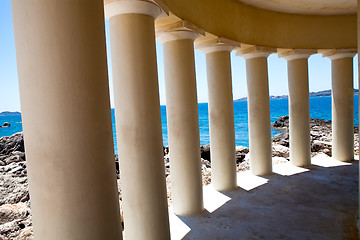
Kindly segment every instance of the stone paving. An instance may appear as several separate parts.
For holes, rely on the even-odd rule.
[[[173,214],[170,206],[170,215],[171,235],[172,239],[185,239],[202,240],[219,239],[254,240],[259,239],[280,240],[351,240],[359,239],[357,227],[358,199],[358,187],[359,166],[357,160],[347,163],[337,161],[325,155],[320,155],[312,158],[312,166],[308,168],[295,167],[287,163],[278,164],[273,166],[274,174],[269,176],[259,177],[252,175],[248,172],[239,172],[238,177],[238,189],[231,192],[216,192],[211,185],[204,187],[204,194],[205,210],[201,215],[189,217],[179,217]]]

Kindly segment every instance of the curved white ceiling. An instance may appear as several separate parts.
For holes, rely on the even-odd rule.
[[[357,12],[357,0],[237,0],[256,7],[274,11],[290,13],[301,14],[319,14],[323,15],[344,14],[353,14]]]

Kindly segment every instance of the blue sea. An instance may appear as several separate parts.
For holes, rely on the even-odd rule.
[[[248,126],[247,103],[246,101],[241,101],[239,102],[234,102],[235,135],[236,141],[236,145],[247,146],[249,145],[248,138]],[[310,117],[328,120],[331,120],[331,97],[312,97],[310,100]],[[208,115],[208,103],[198,103],[199,118],[200,140],[200,145],[210,144]],[[22,131],[21,115],[15,115],[11,116],[0,116],[0,126],[5,122],[9,122],[12,127],[4,128],[0,128],[0,137],[5,136],[9,136],[15,133]],[[288,99],[270,99],[270,109],[271,123],[281,116],[288,115]],[[163,141],[164,146],[168,145],[167,125],[166,114],[166,106],[161,106]],[[354,95],[354,120],[355,126],[359,126],[358,115],[358,96]],[[115,127],[114,110],[112,109],[113,130],[114,136],[115,153],[117,154],[116,138]],[[279,130],[272,129],[272,136],[280,132]]]

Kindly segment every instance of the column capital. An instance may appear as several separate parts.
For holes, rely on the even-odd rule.
[[[199,48],[196,47],[195,49],[200,51],[204,53],[204,54],[208,54],[209,53],[222,51],[231,52],[233,48],[235,47],[224,44],[215,44],[210,46]]]
[[[330,60],[334,60],[344,58],[353,58],[357,53],[357,49],[331,49],[329,50],[319,50],[319,53],[322,53],[322,56],[325,57],[329,58]]]
[[[278,49],[278,57],[281,58],[285,59],[287,61],[295,60],[296,59],[306,59],[310,57],[313,53],[314,54],[318,52],[316,50],[308,49]]]
[[[206,33],[204,37],[201,37],[195,40],[195,49],[201,51],[206,54],[208,53],[220,51],[225,51],[230,52],[236,47],[240,47],[240,43],[221,37],[216,36],[208,33]]]
[[[199,38],[200,34],[196,32],[189,30],[174,30],[172,31],[162,32],[157,35],[157,40],[158,40],[162,43],[163,43],[169,42],[174,40],[191,39],[193,42],[198,36]]]
[[[199,37],[205,35],[205,31],[197,27],[191,23],[187,21],[177,18],[176,16],[170,15],[169,17],[161,18],[155,21],[156,37],[161,43],[163,43],[175,40],[188,39],[194,40]]]
[[[105,16],[108,20],[109,19],[115,16],[123,14],[140,14],[152,16],[155,20],[162,12],[162,10],[158,5],[153,2],[140,0],[105,0],[104,5],[105,3]]]
[[[267,47],[257,46],[245,44],[241,44],[241,46],[242,47],[234,49],[237,51],[236,56],[238,56],[242,57],[246,60],[254,58],[264,57],[266,58],[271,54],[275,52],[276,52],[276,48],[271,48]]]

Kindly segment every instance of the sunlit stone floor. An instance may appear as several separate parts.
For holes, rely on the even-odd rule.
[[[337,240],[358,239],[357,223],[358,201],[358,180],[359,168],[357,160],[347,163],[336,161],[325,155],[313,157],[311,168],[299,168],[286,163],[273,165],[274,175],[259,177],[252,175],[248,172],[242,172],[238,174],[238,189],[231,192],[217,192],[210,185],[204,188],[205,211],[201,215],[189,217],[180,217],[173,214],[170,206],[170,215],[171,235],[172,239],[192,239],[196,240],[225,239],[249,240],[262,239],[278,240],[282,239],[305,240]]]

